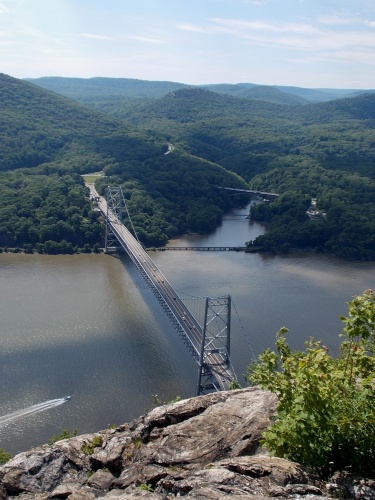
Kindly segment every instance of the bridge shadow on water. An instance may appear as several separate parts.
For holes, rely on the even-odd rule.
[[[105,307],[110,308],[116,294],[120,293],[121,297],[116,303],[112,315],[98,335],[96,324],[92,323],[84,333],[78,328],[73,342],[64,340],[38,345],[0,354],[2,373],[0,388],[0,415],[5,415],[35,404],[67,395],[72,395],[70,402],[35,415],[30,415],[0,427],[1,446],[12,454],[46,443],[53,434],[60,434],[63,429],[71,430],[78,429],[79,433],[93,432],[105,428],[110,424],[121,424],[137,417],[152,407],[154,394],[167,401],[179,396],[184,398],[194,396],[196,388],[197,368],[196,364],[133,263],[127,256],[123,255],[118,259],[122,266],[115,266],[116,270],[125,275],[120,278],[124,290],[119,290],[117,282],[112,297],[107,297]],[[135,301],[131,304],[119,311],[118,302]]]

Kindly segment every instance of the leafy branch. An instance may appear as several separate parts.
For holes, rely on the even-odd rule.
[[[275,393],[279,399],[277,413],[272,426],[263,433],[263,443],[275,455],[293,460],[314,468],[324,477],[337,470],[350,466],[352,470],[362,474],[374,475],[373,466],[375,455],[375,344],[374,340],[375,310],[375,292],[368,290],[348,303],[349,315],[340,319],[346,324],[341,335],[344,339],[337,358],[331,357],[326,346],[312,338],[306,344],[305,351],[292,351],[286,341],[287,328],[278,331],[276,343],[277,353],[268,349],[260,355],[258,361],[248,369],[247,377],[249,381]]]

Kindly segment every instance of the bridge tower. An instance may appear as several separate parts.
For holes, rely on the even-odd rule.
[[[108,253],[111,251],[122,251],[123,249],[119,244],[117,236],[113,232],[109,223],[109,211],[111,211],[122,221],[123,210],[124,204],[124,199],[122,190],[121,186],[112,187],[108,185],[107,190],[107,209],[106,222],[105,245],[105,252]]]
[[[224,387],[228,387],[231,382],[236,380],[230,359],[230,338],[231,308],[231,295],[222,297],[206,297],[205,305],[204,324],[202,331],[202,341],[199,361],[197,391],[197,395],[205,394],[214,390],[223,390],[218,384],[218,374]]]

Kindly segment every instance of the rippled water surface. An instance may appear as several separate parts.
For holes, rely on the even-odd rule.
[[[0,446],[15,453],[46,442],[54,434],[58,434],[64,429],[91,432],[132,419],[151,407],[153,393],[166,400],[179,396],[187,397],[195,394],[197,373],[196,367],[186,348],[136,269],[126,256],[119,258],[103,255],[52,256],[0,254],[0,417],[19,413],[23,409],[31,408],[44,409],[13,420],[0,419]],[[184,296],[213,296],[231,294],[234,306],[232,313],[232,358],[237,374],[240,378],[252,356],[273,345],[276,331],[284,325],[291,329],[290,339],[294,347],[301,347],[310,334],[323,340],[336,350],[341,326],[338,316],[346,313],[346,302],[354,295],[375,286],[375,264],[339,261],[329,257],[302,253],[283,257],[274,257],[238,252],[199,252],[164,251],[150,254],[176,290]],[[240,245],[264,231],[261,226],[249,223],[244,217],[247,211],[239,210],[229,215],[218,230],[212,235],[205,237],[191,235],[170,245]],[[54,405],[47,402],[71,395],[71,401]],[[191,300],[192,311],[200,301]]]

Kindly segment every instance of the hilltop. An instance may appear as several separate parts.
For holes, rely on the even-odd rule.
[[[226,210],[245,201],[244,197],[235,199],[222,191],[218,192],[216,186],[251,188],[281,194],[273,203],[254,205],[251,214],[252,219],[268,224],[269,231],[249,244],[249,251],[285,252],[300,248],[332,253],[343,258],[358,259],[375,259],[374,227],[375,171],[374,129],[375,93],[325,90],[326,96],[356,95],[314,104],[307,102],[306,92],[295,88],[264,87],[248,84],[195,87],[169,82],[149,82],[121,79],[43,79],[43,83],[62,87],[67,83],[66,93],[79,95],[85,83],[86,96],[100,113],[77,102],[24,81],[2,75],[3,98],[0,122],[2,137],[0,168],[13,171],[24,177],[24,167],[37,169],[32,174],[60,176],[96,171],[104,173],[96,183],[102,195],[108,183],[121,184],[133,215],[137,232],[146,246],[162,245],[170,238],[186,232],[209,232],[217,226]],[[70,196],[73,201],[59,200],[60,208],[44,212],[42,232],[38,219],[43,215],[39,205],[46,198],[37,189],[34,209],[29,202],[18,203],[12,215],[22,213],[26,220],[9,222],[9,206],[15,205],[14,172],[3,184],[6,190],[0,220],[0,245],[43,245],[48,241],[98,245],[100,241],[100,224],[94,233],[83,229],[90,219],[98,223],[89,205],[85,204],[83,183],[76,179],[69,182],[60,193],[71,192],[75,182],[80,191]],[[81,234],[87,233],[88,240],[72,231],[72,216],[78,212],[80,216]],[[57,230],[53,229],[59,220],[68,223]],[[322,215],[312,218],[308,215],[314,212]],[[249,93],[255,98],[243,98]]]
[[[133,223],[145,245],[163,244],[171,237],[189,230],[209,231],[218,225],[225,210],[237,203],[227,195],[220,194],[215,185],[247,187],[239,177],[220,166],[176,148],[172,155],[168,155],[168,140],[163,133],[153,132],[89,109],[74,101],[29,83],[0,74],[1,99],[0,104],[0,176],[0,247],[23,247],[29,252],[34,250],[51,253],[85,251],[103,246],[103,228],[97,212],[93,210],[81,175],[90,172],[104,172],[98,187],[103,195],[108,184],[122,184],[134,218]]]
[[[82,78],[52,77],[29,78],[25,79],[41,87],[64,95],[89,105],[96,105],[100,101],[107,104],[112,101],[119,101],[119,99],[149,99],[160,98],[171,92],[185,88],[201,88],[235,97],[250,99],[262,99],[281,104],[302,104],[322,102],[347,97],[352,97],[369,91],[353,89],[313,89],[289,86],[273,85],[260,85],[244,82],[236,84],[219,83],[215,84],[191,85],[169,81],[153,81],[130,78],[114,78],[104,77]]]
[[[17,168],[32,167],[51,162],[67,156],[73,151],[77,159],[76,172],[83,173],[91,169],[101,169],[110,158],[106,153],[121,141],[121,155],[124,159],[137,157],[143,159],[163,153],[166,148],[165,142],[159,137],[159,142],[145,133],[125,123],[91,110],[73,101],[25,82],[0,73],[0,105],[1,109],[0,120],[1,148],[0,170],[9,170]],[[91,157],[92,164],[88,165],[87,154]]]

